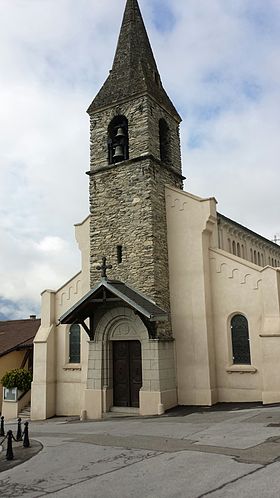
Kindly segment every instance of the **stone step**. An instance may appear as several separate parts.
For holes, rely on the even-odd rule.
[[[18,415],[19,418],[26,419],[30,419],[31,406],[30,402],[28,405],[26,405]]]
[[[138,417],[139,415],[139,408],[127,407],[111,407],[109,412],[103,413],[103,418],[109,419],[113,418],[128,417]]]
[[[110,412],[115,413],[122,413],[128,415],[139,415],[139,408],[129,407],[117,407],[113,406],[110,408]]]

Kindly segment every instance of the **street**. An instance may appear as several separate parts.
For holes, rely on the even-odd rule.
[[[33,498],[45,496],[75,498],[81,496],[91,498],[132,497],[166,498],[239,497],[268,497],[280,497],[280,406],[264,407],[255,405],[251,407],[230,409],[225,405],[219,408],[191,409],[178,409],[168,415],[150,418],[130,417],[114,417],[94,422],[82,422],[72,419],[56,418],[43,422],[30,422],[30,437],[43,444],[43,449],[29,460],[0,474],[0,498],[16,497]],[[0,459],[3,469],[5,453],[1,452]],[[6,424],[7,431],[13,424]]]

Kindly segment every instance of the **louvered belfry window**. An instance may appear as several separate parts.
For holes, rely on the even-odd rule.
[[[69,335],[69,363],[80,363],[80,325],[78,324],[74,324],[70,326]]]
[[[245,316],[239,314],[234,316],[231,320],[231,328],[232,346],[233,360],[233,364],[251,364],[250,345],[249,333],[248,322]]]

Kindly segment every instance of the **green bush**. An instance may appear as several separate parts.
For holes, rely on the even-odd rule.
[[[15,369],[5,373],[1,380],[2,385],[7,388],[17,388],[21,391],[26,392],[31,388],[32,377],[32,373],[24,369]]]

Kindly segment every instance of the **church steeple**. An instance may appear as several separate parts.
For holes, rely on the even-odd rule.
[[[164,90],[143,21],[137,0],[127,0],[113,65],[109,76],[88,110],[90,117],[90,188],[91,221],[90,232],[91,256],[91,286],[96,285],[96,265],[105,254],[113,267],[110,277],[131,285],[136,289],[151,298],[164,310],[169,311],[168,257],[165,200],[165,185],[182,188],[182,179],[179,128],[180,117]],[[166,324],[163,334],[170,335],[170,324]]]
[[[180,121],[180,117],[165,91],[162,85],[160,76],[151,47],[137,0],[127,0],[113,65],[108,78],[88,109],[89,114],[103,108],[117,104],[130,99],[136,96],[147,94],[154,99],[167,111]]]

